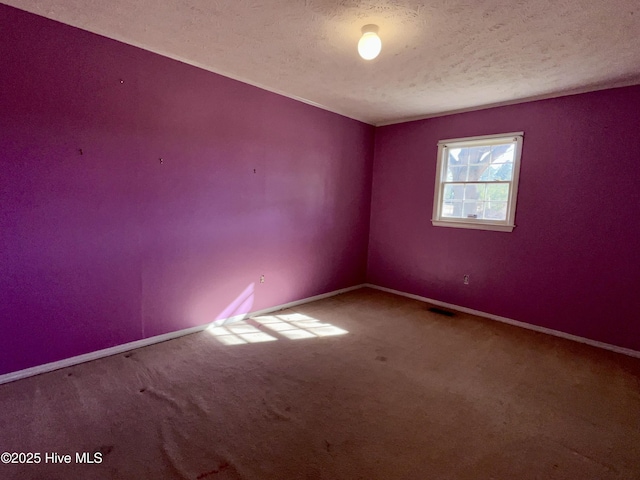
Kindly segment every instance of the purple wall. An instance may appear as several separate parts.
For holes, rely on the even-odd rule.
[[[208,322],[225,315],[269,307],[361,283],[365,280],[373,151],[373,127],[154,54],[8,7],[0,6],[0,374]]]
[[[636,86],[497,108],[384,127],[376,129],[371,225],[369,249],[368,282],[383,286],[640,351],[640,154],[640,86]],[[432,212],[437,148],[440,139],[509,132],[525,131],[515,228],[512,233],[433,227],[430,221]],[[463,285],[462,275],[470,273],[470,285]]]

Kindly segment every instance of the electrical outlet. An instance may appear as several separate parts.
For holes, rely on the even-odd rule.
[[[466,285],[470,284],[469,283],[469,275],[467,274],[466,273],[463,277],[463,283]]]
[[[260,277],[260,283],[265,283],[265,277],[266,276],[262,275]]]

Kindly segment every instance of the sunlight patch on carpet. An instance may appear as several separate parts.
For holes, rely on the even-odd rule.
[[[273,341],[278,339],[260,330],[254,326],[249,324],[245,321],[241,321],[230,325],[215,327],[210,327],[205,330],[217,339],[217,340],[226,345],[235,345],[251,343],[259,343]]]
[[[343,335],[349,332],[333,325],[305,315],[296,313],[294,314],[282,314],[276,315],[255,317],[255,321],[267,328],[279,334],[291,339],[309,338],[318,337]]]
[[[266,342],[278,340],[278,337],[291,340],[295,340],[342,335],[347,334],[348,331],[333,325],[305,315],[294,313],[292,314],[284,314],[260,316],[220,326],[213,325],[205,330],[205,331],[213,336],[221,343],[225,345],[236,345]]]

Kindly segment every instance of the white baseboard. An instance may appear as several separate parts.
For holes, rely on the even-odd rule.
[[[372,284],[365,284],[362,286],[402,296],[423,302],[474,315],[535,331],[574,341],[636,358],[640,358],[640,351],[630,349],[574,335],[560,331],[523,322],[460,306],[392,289]]]
[[[255,316],[263,315],[315,301],[327,298],[361,288],[365,285],[363,284],[358,285],[310,297],[265,309],[218,320],[212,323],[189,328],[131,342],[50,363],[0,375],[0,384],[8,383],[17,380],[67,367],[132,350],[173,339],[186,335],[202,331],[211,326],[231,323]]]

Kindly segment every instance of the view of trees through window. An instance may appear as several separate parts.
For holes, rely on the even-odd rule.
[[[513,165],[515,149],[514,143],[510,142],[503,144],[448,149],[446,168],[446,176],[444,180],[443,203],[442,216],[452,218],[468,218],[492,220],[505,220],[507,213],[507,204],[509,197],[510,183],[513,177]]]

